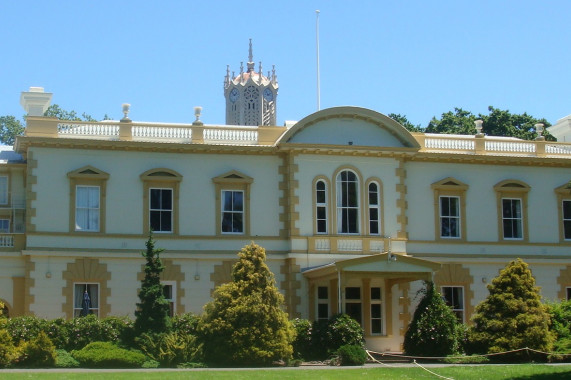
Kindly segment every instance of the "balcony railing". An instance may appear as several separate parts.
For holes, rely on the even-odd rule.
[[[543,157],[547,156],[556,157],[571,158],[571,143],[563,143],[541,140],[522,140],[514,138],[504,137],[462,135],[430,134],[414,133],[413,135],[419,143],[421,147],[421,152],[440,152],[464,154],[481,154],[504,155],[531,156],[538,156]]]

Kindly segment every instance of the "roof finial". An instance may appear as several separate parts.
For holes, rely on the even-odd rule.
[[[247,63],[247,72],[254,72],[254,67],[255,63],[253,61],[253,53],[252,44],[252,40],[250,37],[249,42],[249,59]]]

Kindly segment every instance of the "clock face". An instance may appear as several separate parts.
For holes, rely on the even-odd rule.
[[[273,99],[273,92],[268,88],[266,88],[263,93],[264,99],[268,101],[272,101]]]
[[[235,88],[233,88],[230,93],[229,96],[230,101],[234,103],[235,102],[238,100],[239,96],[239,91]]]

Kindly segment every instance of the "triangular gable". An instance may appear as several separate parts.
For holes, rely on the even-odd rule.
[[[67,173],[68,178],[75,178],[96,179],[109,179],[109,174],[101,170],[89,165],[82,167],[71,172]]]
[[[253,183],[253,178],[246,175],[236,170],[232,170],[216,177],[212,178],[213,183]]]
[[[376,276],[388,278],[398,278],[402,277],[411,278],[430,278],[433,272],[441,269],[441,264],[434,262],[403,255],[387,254],[385,253],[356,258],[348,259],[335,262],[314,268],[309,268],[303,271],[304,276],[308,278],[316,278],[331,275],[339,271],[343,273],[369,273]]]

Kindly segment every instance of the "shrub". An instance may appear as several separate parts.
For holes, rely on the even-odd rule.
[[[171,330],[173,332],[178,333],[195,335],[197,330],[198,325],[200,321],[200,317],[195,314],[191,313],[187,313],[180,315],[176,315],[172,318],[171,323],[172,323]]]
[[[427,282],[424,289],[420,292],[425,294],[416,309],[412,320],[408,327],[404,340],[404,350],[407,355],[414,355],[430,357],[439,356],[445,356],[457,352],[459,347],[459,332],[457,319],[455,315],[452,311],[446,304],[442,297],[436,290],[433,283]]]
[[[283,309],[284,299],[276,286],[274,276],[265,263],[266,255],[263,248],[253,243],[244,247],[238,254],[239,258],[232,270],[232,282],[221,285],[215,290],[212,301],[205,306],[205,314],[198,330],[204,349],[205,356],[208,362],[224,365],[237,365],[241,366],[254,365],[269,365],[278,360],[289,360],[293,352],[291,344],[295,333]]]
[[[476,313],[473,318],[474,325],[470,331],[470,339],[473,345],[473,349],[481,351],[477,353],[496,353],[524,348],[526,347],[541,351],[551,351],[554,336],[549,329],[550,317],[540,299],[539,288],[535,286],[535,281],[527,264],[519,258],[509,263],[492,282],[488,287],[489,296],[476,307]],[[513,359],[521,357],[527,360],[530,354],[526,353],[512,355]]]
[[[84,317],[75,318],[69,321],[67,329],[68,337],[68,344],[64,347],[69,351],[74,350],[78,350],[93,342],[110,342],[115,343],[119,342],[121,337],[128,341],[126,337],[132,330],[132,321],[127,318],[110,317],[102,319],[98,319],[95,315],[91,314]]]
[[[53,367],[56,362],[56,356],[55,347],[45,332],[41,331],[37,337],[27,342],[23,343],[22,348],[22,357],[19,364],[26,367],[41,367],[39,368]]]
[[[141,368],[147,360],[146,356],[140,352],[123,349],[109,342],[94,342],[89,344],[80,350],[75,350],[71,352],[71,356],[79,362],[82,367],[93,368]]]
[[[296,332],[296,336],[292,344],[293,350],[293,357],[296,359],[300,359],[311,360],[313,357],[313,351],[311,337],[312,339],[312,325],[310,321],[303,319],[297,318],[291,321],[291,322]]]
[[[11,336],[13,341],[17,343],[21,341],[29,341],[37,337],[41,331],[45,331],[46,321],[43,319],[33,316],[21,316],[8,319],[6,324],[6,328]]]
[[[56,348],[57,349],[63,349],[69,346],[69,342],[70,336],[69,332],[70,322],[62,318],[58,318],[53,320],[47,320],[42,322],[42,328],[46,333]]]
[[[333,316],[328,320],[315,321],[312,326],[311,335],[312,359],[323,360],[336,353],[339,348],[344,345],[353,345],[364,346],[363,330],[359,323],[346,314],[338,314]]]
[[[551,317],[551,322],[550,329],[555,335],[555,339],[554,348],[556,352],[563,353],[571,353],[571,300],[570,300],[560,302],[547,304],[548,310]]]
[[[12,338],[6,329],[0,327],[0,368],[4,368],[10,366],[15,359],[19,356],[18,350],[14,344]]]
[[[361,365],[365,364],[367,358],[367,354],[364,348],[360,345],[343,345],[336,351],[339,357],[340,365],[345,366],[354,366]]]
[[[79,366],[79,362],[72,357],[70,353],[65,350],[61,349],[56,349],[56,358],[55,367],[58,368],[78,368]]]
[[[201,359],[201,346],[199,345],[195,336],[189,334],[179,333],[165,333],[161,334],[144,334],[136,340],[141,350],[148,356],[159,363],[161,367],[175,367],[183,363],[198,361]]]

